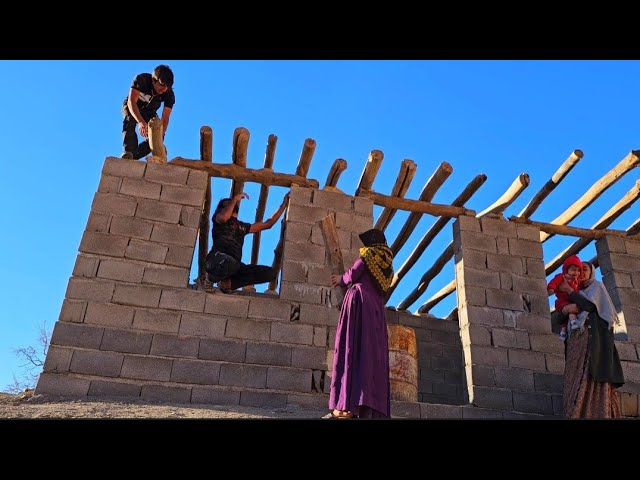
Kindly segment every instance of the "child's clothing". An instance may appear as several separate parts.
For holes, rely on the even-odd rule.
[[[561,314],[564,307],[572,303],[567,293],[559,291],[558,290],[559,285],[565,280],[575,291],[579,291],[579,282],[578,277],[571,277],[567,275],[568,270],[571,265],[577,266],[581,270],[583,265],[577,255],[571,255],[563,262],[562,273],[557,274],[547,285],[547,290],[552,290],[556,297],[554,305],[557,312]],[[565,322],[561,327],[560,337],[564,340],[568,337],[567,326]],[[573,323],[575,320],[575,314],[570,314],[571,319]]]

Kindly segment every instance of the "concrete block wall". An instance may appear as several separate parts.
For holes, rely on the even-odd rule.
[[[465,380],[462,346],[457,321],[441,319],[429,314],[421,314],[417,315],[406,311],[387,310],[386,314],[387,322],[408,326],[415,330],[417,345],[418,379],[418,402],[449,405],[462,405],[468,403]]]
[[[564,367],[563,344],[551,331],[543,259],[538,227],[512,223],[496,216],[479,218],[460,216],[454,224],[454,240],[458,311],[469,400],[475,406],[499,410],[548,415],[560,414]]]
[[[640,240],[628,238],[624,238],[608,235],[596,241],[596,248],[603,282],[607,289],[617,310],[619,324],[613,328],[616,335],[616,345],[621,361],[626,383],[621,389],[623,413],[626,416],[636,417],[640,416],[639,406],[640,384]]]

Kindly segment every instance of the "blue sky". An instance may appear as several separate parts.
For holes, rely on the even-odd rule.
[[[214,163],[230,162],[233,130],[241,126],[249,129],[248,167],[261,169],[269,133],[278,136],[274,170],[293,174],[306,137],[318,142],[308,176],[323,184],[335,158],[344,158],[349,163],[337,186],[352,195],[371,149],[383,150],[385,158],[372,188],[389,195],[403,158],[415,160],[418,169],[406,197],[415,199],[439,164],[446,160],[455,170],[432,200],[448,205],[477,174],[486,173],[488,180],[466,205],[479,213],[501,196],[520,173],[529,173],[532,183],[504,215],[517,215],[575,148],[583,150],[584,158],[531,218],[549,223],[633,149],[640,148],[640,130],[635,114],[640,108],[636,82],[640,75],[640,61],[346,61],[231,61],[195,61],[160,59],[131,61],[0,61],[0,90],[4,93],[0,118],[1,146],[0,204],[4,214],[0,248],[0,391],[23,373],[13,349],[37,344],[38,327],[44,322],[49,330],[57,320],[105,157],[121,154],[121,106],[134,76],[164,62],[174,69],[176,102],[165,141],[170,157],[199,158],[199,127],[208,125],[214,130]],[[399,285],[388,304],[397,305],[413,288],[451,239],[450,223]],[[625,176],[570,224],[588,228],[632,187],[638,176],[636,169]],[[425,214],[393,264],[398,268],[436,219]],[[452,260],[410,310],[415,310],[455,276]],[[242,203],[240,219],[253,221],[260,185],[246,184],[251,199]],[[260,263],[271,264],[278,227],[262,235]],[[543,245],[546,262],[576,239],[556,236]],[[636,204],[609,227],[624,230],[639,217]],[[409,214],[398,212],[385,233],[391,244]],[[213,179],[213,204],[229,193],[229,180]],[[271,187],[266,216],[276,210],[286,189]],[[454,294],[431,311],[443,317],[456,305]],[[591,244],[580,256],[592,257],[596,250]],[[244,256],[250,258],[251,241],[245,242]],[[382,209],[374,208],[374,221]]]

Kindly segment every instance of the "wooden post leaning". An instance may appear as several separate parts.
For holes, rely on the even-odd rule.
[[[147,158],[147,163],[167,163],[167,156],[163,141],[163,124],[161,118],[155,117],[148,122],[148,137],[151,153]]]

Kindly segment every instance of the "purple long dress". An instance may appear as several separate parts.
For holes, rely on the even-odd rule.
[[[390,417],[390,391],[388,341],[385,314],[384,299],[377,287],[365,263],[360,258],[342,275],[342,286],[351,285],[346,291],[336,332],[330,394],[329,408],[348,411],[365,418],[377,418]]]

